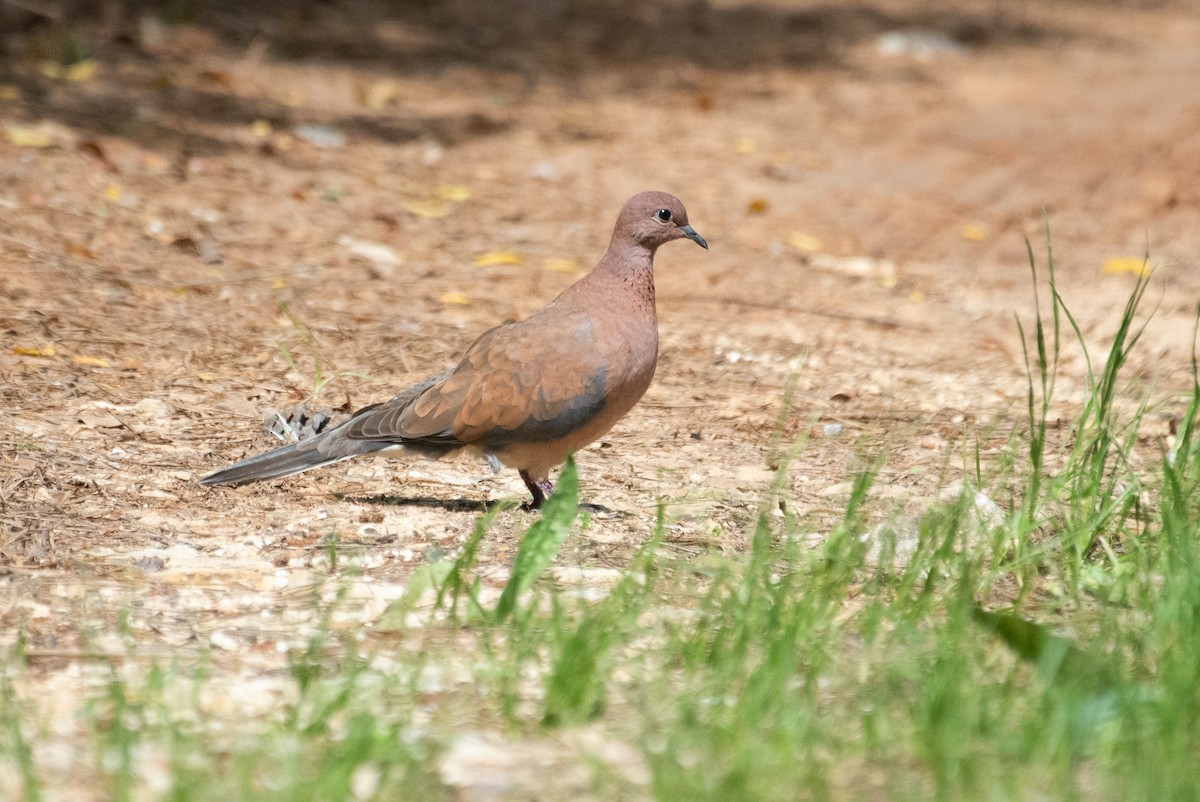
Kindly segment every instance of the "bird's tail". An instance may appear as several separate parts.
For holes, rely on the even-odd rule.
[[[369,420],[378,412],[387,413],[406,403],[431,384],[445,377],[439,377],[416,386],[386,405],[374,405],[363,408],[338,426],[292,444],[243,460],[202,478],[199,483],[206,486],[220,485],[233,486],[287,476],[374,452],[406,452],[421,456],[438,457],[464,444],[452,438],[430,441],[408,441],[400,439],[362,439],[352,436],[364,418]]]
[[[357,454],[328,454],[313,448],[301,448],[303,443],[285,446],[244,460],[201,478],[200,483],[206,486],[220,485],[233,486],[292,475],[307,470],[351,458]]]

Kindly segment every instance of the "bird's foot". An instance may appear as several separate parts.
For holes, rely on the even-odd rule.
[[[533,480],[526,470],[520,470],[520,475],[532,497],[531,501],[521,506],[523,510],[530,511],[539,510],[548,496],[553,493],[554,485],[549,479]]]

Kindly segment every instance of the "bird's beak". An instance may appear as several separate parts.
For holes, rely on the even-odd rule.
[[[689,225],[684,225],[678,229],[688,238],[707,250],[708,246],[707,241]]]

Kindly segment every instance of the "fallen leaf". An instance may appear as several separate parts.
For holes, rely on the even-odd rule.
[[[68,242],[65,247],[68,253],[74,256],[86,259],[95,259],[96,255],[88,246],[81,244],[72,242]]]
[[[402,264],[403,260],[400,254],[393,248],[385,244],[360,240],[348,239],[343,243],[351,255],[365,260],[377,265],[394,267]]]
[[[219,377],[215,374],[210,372],[198,372],[196,375],[197,379],[203,382],[210,382],[217,381]]]
[[[293,132],[296,137],[322,149],[339,148],[346,146],[346,136],[340,131],[329,126],[318,124],[303,124],[295,127]]]
[[[1105,260],[1102,267],[1102,272],[1116,274],[1129,272],[1141,277],[1148,275],[1151,271],[1146,260],[1142,258],[1132,257],[1116,257]]]
[[[372,211],[371,218],[388,226],[393,228],[399,225],[399,218],[392,212],[387,210],[377,209]]]
[[[103,358],[84,355],[74,355],[72,359],[73,364],[84,366],[98,367],[105,368],[110,367],[110,362]]]
[[[468,187],[460,185],[449,185],[442,187],[439,191],[439,195],[442,199],[453,202],[464,202],[470,198],[471,193]]]
[[[787,238],[787,243],[802,251],[809,252],[814,252],[820,250],[822,244],[820,240],[814,236],[800,232],[791,232]]]
[[[95,59],[84,59],[65,68],[62,74],[67,81],[84,82],[91,80],[95,75],[97,70],[98,64]]]
[[[284,289],[286,285],[283,279],[277,278],[272,280],[271,285],[272,289],[281,290],[279,289]]]
[[[112,160],[108,154],[107,150],[101,142],[97,140],[87,140],[79,143],[79,149],[90,154],[100,160],[109,171],[114,172],[120,172],[119,168]]]
[[[230,74],[220,70],[208,69],[200,72],[199,77],[203,80],[213,83],[218,84],[230,89],[234,89],[234,82]]]
[[[578,271],[578,267],[576,261],[569,259],[551,258],[544,261],[544,268],[549,271],[565,273],[574,273]]]
[[[7,126],[7,134],[11,143],[17,147],[34,148],[47,148],[53,145],[53,141],[50,136],[43,131],[22,126],[11,126]]]
[[[475,266],[482,267],[502,265],[519,265],[523,263],[522,257],[516,253],[499,251],[490,251],[477,256],[474,261]]]
[[[34,348],[18,346],[12,347],[12,352],[17,355],[43,357],[53,357],[56,353],[56,349],[52,346],[47,346],[39,348]]]
[[[81,423],[88,428],[92,429],[103,428],[120,428],[124,426],[123,422],[110,412],[103,409],[87,410],[80,413],[77,417],[77,421]]]
[[[915,290],[909,293],[909,301],[914,304],[920,304],[924,302],[924,296],[922,292],[918,290]]]
[[[747,155],[755,152],[757,148],[757,141],[750,137],[742,137],[738,139],[735,148],[735,153],[742,155]]]
[[[969,241],[982,241],[986,235],[984,229],[981,225],[975,224],[966,224],[962,230],[962,238]]]
[[[746,209],[747,213],[752,215],[756,215],[765,213],[769,207],[768,201],[763,198],[754,198],[748,202]]]
[[[374,82],[363,92],[361,100],[364,106],[373,110],[379,110],[390,104],[397,99],[400,93],[400,84],[392,79],[385,79]]]
[[[264,120],[259,119],[254,121],[250,126],[252,134],[257,138],[264,139],[270,135],[272,131],[270,123]]]
[[[12,84],[0,84],[0,100],[7,101],[12,101],[19,100],[21,96],[19,88]]]
[[[120,185],[114,182],[110,182],[106,187],[104,193],[106,199],[116,202],[120,200],[122,196],[122,189]]]
[[[400,204],[401,208],[414,215],[419,217],[436,219],[448,216],[450,213],[450,208],[446,203],[438,201],[432,202],[413,200],[405,201]]]
[[[471,300],[466,294],[455,291],[451,291],[440,296],[439,300],[443,303],[447,304],[466,305],[471,304]]]

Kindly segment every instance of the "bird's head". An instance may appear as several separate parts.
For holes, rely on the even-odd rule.
[[[665,192],[649,191],[636,194],[626,202],[618,218],[614,233],[614,244],[628,245],[630,240],[652,252],[665,243],[686,237],[704,248],[708,248],[707,241],[689,225],[686,210],[679,199]]]

